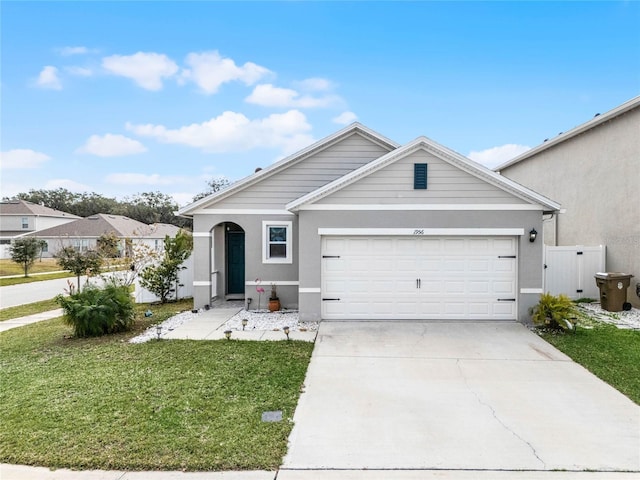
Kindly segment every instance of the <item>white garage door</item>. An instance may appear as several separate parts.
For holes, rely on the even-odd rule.
[[[516,319],[516,257],[517,243],[515,237],[345,237],[323,236],[322,243],[322,316],[326,319],[500,319],[510,320]]]

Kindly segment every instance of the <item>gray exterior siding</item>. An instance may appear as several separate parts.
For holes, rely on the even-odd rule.
[[[319,289],[321,285],[321,237],[318,233],[318,228],[510,228],[524,228],[525,234],[518,239],[518,289],[541,289],[543,278],[543,255],[542,242],[531,243],[528,239],[528,232],[533,228],[540,231],[542,227],[542,217],[539,211],[435,211],[415,212],[397,211],[389,212],[367,211],[302,211],[299,217],[300,244],[302,248],[299,254],[300,262],[299,280],[301,289]],[[321,307],[321,293],[300,293],[300,318],[304,321],[320,321]],[[525,322],[530,321],[529,308],[536,304],[539,298],[539,293],[518,293],[518,320]]]
[[[336,179],[389,152],[389,150],[358,134],[354,134],[334,144],[294,165],[241,191],[230,197],[215,203],[211,208],[218,209],[281,209],[288,203]]]
[[[385,167],[318,201],[317,204],[417,204],[425,202],[439,204],[467,204],[472,203],[495,204],[522,204],[526,202],[450,164],[421,149]],[[428,163],[428,178],[426,190],[414,190],[414,163]]]

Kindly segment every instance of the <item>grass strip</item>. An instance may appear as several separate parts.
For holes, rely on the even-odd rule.
[[[35,261],[33,265],[29,269],[29,274],[38,273],[57,271],[61,269],[55,258],[44,258]],[[23,275],[24,273],[23,266],[10,259],[0,259],[0,276],[13,275]]]
[[[126,341],[151,324],[164,320],[191,302],[160,306],[139,305],[139,313],[150,307],[155,315],[146,319],[139,315],[134,332],[91,339],[71,338],[71,331],[59,318],[0,333],[0,365],[3,375],[0,391],[0,462],[45,466],[56,468],[136,470],[225,470],[276,469],[286,451],[291,422],[313,346],[308,342],[265,342],[164,340],[132,345]],[[261,413],[268,410],[283,410],[284,421],[275,423],[262,423]]]
[[[561,334],[549,332],[542,332],[541,337],[600,378],[627,396],[636,403],[640,405],[640,331],[619,329],[612,325],[599,323],[592,328],[577,327],[575,334],[569,333]]]
[[[17,285],[21,284],[37,282],[71,277],[75,277],[74,273],[68,272],[59,272],[57,273],[43,274],[41,275],[25,277],[4,278],[0,278],[0,287],[5,286]]]
[[[59,309],[60,305],[56,303],[54,299],[45,300],[28,304],[5,308],[0,310],[0,322],[3,321],[13,319],[38,313],[47,312],[47,311]]]

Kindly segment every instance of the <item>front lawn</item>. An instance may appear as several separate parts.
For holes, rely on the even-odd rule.
[[[262,342],[163,340],[131,345],[127,340],[150,324],[161,321],[187,306],[187,302],[152,307],[154,315],[148,319],[138,318],[135,332],[92,339],[70,338],[71,330],[59,318],[0,333],[0,366],[2,373],[0,388],[0,462],[73,469],[174,470],[276,469],[286,451],[293,416],[313,346],[305,342]],[[283,410],[284,421],[263,424],[261,414],[269,410]]]
[[[16,318],[59,309],[60,305],[53,299],[51,299],[42,301],[0,309],[0,321],[3,321]]]
[[[540,335],[547,341],[600,378],[627,396],[636,403],[640,404],[640,331],[619,329],[612,325],[596,323],[594,327],[590,329],[578,326],[575,333],[567,333],[561,334],[545,332]]]

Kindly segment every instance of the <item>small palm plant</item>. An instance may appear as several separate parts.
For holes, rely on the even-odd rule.
[[[535,325],[545,326],[545,327],[556,330],[574,330],[578,312],[575,305],[566,295],[562,294],[555,296],[549,293],[545,293],[540,296],[539,303],[531,309],[532,319]]]

